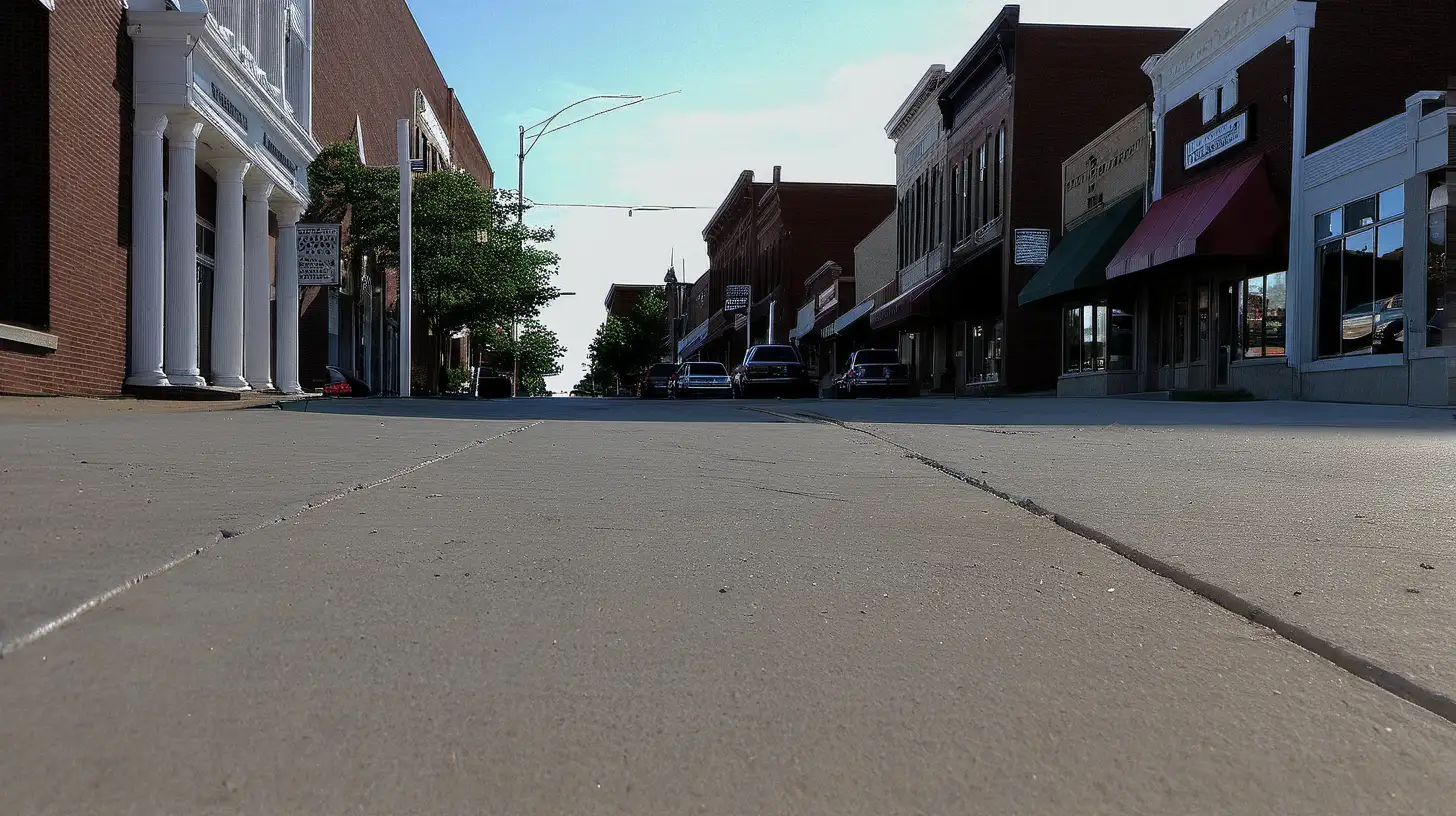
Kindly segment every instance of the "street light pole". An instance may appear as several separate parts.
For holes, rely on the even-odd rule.
[[[535,125],[528,127],[521,125],[518,129],[518,181],[517,188],[518,224],[524,224],[524,165],[526,157],[542,137],[595,117],[637,104],[681,92],[675,90],[649,97],[632,94],[600,94],[587,97],[570,104]],[[615,99],[628,101],[552,128],[553,122],[564,113],[580,105],[600,99]],[[512,398],[519,395],[519,367],[518,360],[513,370],[512,385]],[[513,347],[518,341],[520,314],[514,314],[512,324],[512,337]],[[529,147],[527,143],[527,133],[531,131],[538,131],[531,136]]]

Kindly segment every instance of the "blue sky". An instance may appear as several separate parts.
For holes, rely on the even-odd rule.
[[[741,169],[766,177],[780,163],[786,180],[893,182],[893,148],[882,127],[930,63],[955,64],[1002,5],[974,0],[504,0],[408,0],[449,84],[454,85],[503,187],[514,187],[517,125],[534,123],[575,100],[597,93],[682,93],[603,116],[544,138],[527,159],[526,196],[538,202],[717,206]],[[712,209],[627,215],[615,210],[540,208],[531,219],[558,229],[554,249],[563,256],[559,288],[579,293],[548,308],[544,318],[568,347],[564,373],[551,386],[563,391],[580,378],[587,344],[604,315],[603,299],[610,282],[659,282],[673,256],[680,274],[694,280],[707,266],[700,232]],[[1031,0],[1021,3],[1024,21],[1193,26],[1220,4],[1217,0]]]

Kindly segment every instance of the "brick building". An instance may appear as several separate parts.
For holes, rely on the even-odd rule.
[[[895,194],[893,185],[839,184],[782,181],[780,167],[775,167],[771,182],[757,182],[752,171],[743,171],[703,231],[711,267],[705,274],[707,317],[689,334],[681,355],[735,365],[747,349],[749,334],[754,342],[788,342],[799,305],[804,301],[806,279],[828,261],[836,262],[846,274],[853,275],[855,246],[893,211]],[[751,285],[752,289],[751,322],[735,328],[733,318],[723,314],[727,285]],[[703,284],[702,278],[694,287],[694,298]]]
[[[1453,375],[1450,349],[1428,329],[1438,310],[1429,310],[1428,274],[1445,273],[1427,268],[1428,226],[1439,207],[1451,150],[1437,135],[1448,132],[1447,86],[1456,68],[1456,7],[1447,0],[1414,0],[1400,4],[1373,4],[1347,0],[1233,0],[1145,67],[1154,91],[1155,154],[1151,208],[1106,271],[1114,289],[1137,299],[1141,311],[1141,386],[1144,390],[1242,388],[1262,396],[1446,404]]]
[[[321,144],[354,140],[364,164],[393,167],[397,165],[396,122],[402,118],[411,120],[412,159],[423,161],[427,170],[451,168],[468,171],[483,187],[494,186],[493,170],[453,88],[446,81],[405,0],[334,0],[316,4],[314,75],[314,134]],[[306,287],[302,294],[300,353],[303,385],[315,388],[327,381],[325,366],[332,365],[349,370],[374,387],[393,393],[398,387],[398,270],[378,270],[368,257],[347,258],[339,287]],[[414,320],[413,369],[421,375],[432,369],[424,319]],[[452,340],[445,366],[456,367],[469,359],[469,337],[463,333]],[[380,69],[379,56],[389,54],[388,69]]]
[[[0,222],[7,227],[5,293],[0,299],[0,393],[111,395],[119,392],[126,372],[127,250],[130,243],[131,42],[123,30],[123,11],[115,0],[76,0],[51,9],[39,0],[17,0],[0,5],[0,67],[6,80],[0,88],[0,108],[10,123],[28,123],[27,127],[7,127],[0,135],[0,169],[7,181],[7,194],[0,202]]]
[[[1035,269],[1016,265],[1009,246],[1018,229],[1054,229],[1060,222],[1059,169],[1063,159],[1149,97],[1145,79],[1137,69],[1146,57],[1176,42],[1184,31],[1171,29],[1022,24],[1018,6],[1006,6],[943,82],[936,93],[945,160],[938,174],[941,197],[931,184],[930,211],[941,223],[929,225],[929,250],[940,247],[942,273],[902,282],[897,298],[875,309],[870,322],[876,328],[900,328],[903,354],[913,362],[921,388],[967,392],[1040,390],[1054,386],[1059,364],[1057,315],[1054,310],[1020,307],[1017,296]],[[901,257],[918,256],[924,242]],[[1076,100],[1075,115],[1069,115],[1068,100]],[[921,240],[912,232],[900,240]]]
[[[26,81],[8,91],[7,108],[48,126],[43,145],[18,146],[4,159],[30,188],[29,213],[6,213],[31,231],[15,250],[22,268],[0,316],[0,392],[114,395],[126,384],[139,388],[170,386],[276,387],[297,391],[296,320],[274,320],[269,285],[297,275],[297,253],[276,253],[276,244],[292,245],[294,224],[307,201],[306,165],[319,150],[310,133],[311,13],[307,4],[278,3],[263,8],[254,0],[214,2],[151,0],[82,0],[56,4],[27,0],[6,6],[7,35],[29,64],[13,68]],[[277,287],[285,316],[296,311],[296,285]]]

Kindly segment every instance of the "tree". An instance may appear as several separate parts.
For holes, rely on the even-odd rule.
[[[588,350],[589,367],[594,374],[600,371],[610,373],[623,384],[630,386],[638,382],[648,367],[662,359],[668,351],[666,340],[666,302],[661,289],[651,289],[641,295],[632,313],[628,317],[609,316],[599,328]]]
[[[430,369],[424,381],[434,388],[450,336],[462,328],[532,318],[559,293],[550,283],[557,271],[558,255],[540,246],[554,239],[554,231],[517,222],[523,207],[512,192],[481,188],[472,176],[461,171],[442,171],[415,176],[412,201],[413,306],[431,338]],[[310,166],[311,218],[347,222],[347,250],[356,257],[370,255],[381,268],[398,268],[398,171],[362,165],[352,141],[329,145]]]
[[[534,318],[521,323],[518,341],[511,340],[509,325],[472,326],[472,333],[477,349],[488,355],[492,363],[504,371],[513,370],[518,354],[520,362],[520,393],[530,396],[541,396],[547,394],[545,378],[562,373],[560,359],[566,352],[555,333]]]

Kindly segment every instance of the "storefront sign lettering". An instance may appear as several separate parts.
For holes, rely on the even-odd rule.
[[[210,94],[213,99],[225,113],[246,131],[249,125],[247,116],[231,101],[216,83],[210,83]]]
[[[264,148],[278,163],[292,174],[296,175],[298,171],[298,165],[285,154],[269,139],[267,134],[264,132],[262,144]]]
[[[818,295],[816,301],[816,312],[821,313],[837,305],[838,285],[836,282]]]
[[[1166,84],[1173,84],[1202,67],[1206,63],[1223,52],[1232,43],[1242,39],[1267,19],[1292,5],[1292,0],[1241,0],[1226,5],[1204,23],[1184,37],[1158,64],[1157,72]]]
[[[1190,169],[1248,140],[1248,110],[1237,117],[1221,124],[1200,136],[1188,142],[1185,147],[1184,169]]]

